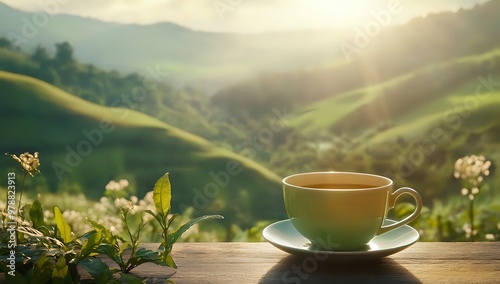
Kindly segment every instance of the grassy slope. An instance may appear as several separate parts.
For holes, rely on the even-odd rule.
[[[436,99],[423,106],[417,108],[413,111],[395,120],[396,125],[385,131],[379,133],[365,143],[379,143],[394,140],[398,137],[418,137],[430,129],[448,121],[449,124],[456,123],[450,120],[451,115],[458,115],[463,122],[464,125],[470,128],[477,128],[479,131],[481,124],[488,122],[495,122],[490,119],[500,116],[497,112],[500,107],[500,92],[491,93],[490,97],[483,99],[485,100],[474,99],[474,92],[466,94],[449,93],[446,97]],[[469,82],[457,90],[457,93],[470,85],[476,86],[478,82]],[[470,105],[470,112],[466,99],[474,100],[474,105]],[[472,112],[473,116],[469,116]]]
[[[451,70],[467,70],[486,62],[500,59],[500,50],[495,50],[487,53],[458,59],[451,61],[430,66],[392,79],[379,84],[350,91],[315,103],[304,107],[298,116],[291,121],[291,125],[302,132],[309,133],[327,128],[332,129],[345,129],[347,125],[354,126],[354,130],[362,131],[372,127],[378,121],[368,120],[356,120],[360,116],[365,117],[364,111],[368,109],[375,111],[379,121],[388,120],[395,125],[404,125],[408,123],[417,123],[416,120],[423,122],[434,120],[434,116],[450,108],[450,104],[459,97],[473,93],[478,83],[477,75],[472,72],[466,81],[461,81],[462,85],[460,89],[450,81],[445,92],[433,94],[434,89],[430,89],[424,85],[430,82],[421,82],[421,88],[417,96],[429,96],[424,100],[419,100],[417,104],[410,104],[406,103],[415,99],[406,95],[405,84],[413,83],[418,84],[418,74],[424,74],[430,76]],[[398,112],[403,108],[404,112],[392,114],[391,110],[380,106],[380,99],[388,101],[392,90],[399,91],[401,104],[405,103],[405,107],[398,108]],[[418,129],[425,130],[425,123],[420,123]],[[416,128],[411,128],[414,133]]]
[[[348,92],[304,107],[301,113],[290,122],[294,129],[307,135],[320,131],[330,130],[333,135],[342,135],[358,142],[345,149],[351,157],[357,157],[357,166],[352,166],[349,162],[334,164],[336,169],[360,170],[383,174],[392,172],[399,185],[409,185],[419,189],[428,200],[440,196],[457,193],[458,182],[451,178],[455,160],[463,155],[483,154],[495,164],[500,163],[500,155],[497,150],[500,144],[500,90],[498,86],[500,71],[495,65],[500,57],[500,49],[478,55],[462,58],[432,66],[406,74],[380,84]],[[487,88],[481,89],[482,99],[476,99],[475,90],[481,83],[478,77],[488,78],[491,74],[494,84],[494,91],[487,95]],[[444,141],[433,140],[432,133],[436,129],[441,129]],[[500,178],[494,175],[488,181],[492,187],[500,182]],[[417,82],[421,78],[432,78],[434,75],[436,80],[424,80]],[[401,99],[394,99],[394,94],[401,93]],[[407,86],[416,86],[416,91],[412,92]],[[428,147],[428,152],[423,154],[421,147]],[[405,171],[408,164],[411,168],[411,174]],[[389,123],[384,127],[379,127],[381,123]],[[442,77],[443,74],[451,74],[451,77]]]
[[[343,94],[319,101],[305,107],[300,111],[297,112],[302,113],[294,118],[291,122],[291,126],[305,133],[309,133],[334,126],[337,123],[344,118],[350,115],[358,109],[365,105],[371,104],[376,98],[379,92],[388,86],[396,84],[402,80],[406,80],[411,76],[407,75],[404,75],[398,78],[373,86],[365,87],[347,92]]]
[[[214,146],[206,140],[167,125],[149,116],[133,111],[103,107],[82,100],[41,81],[28,77],[0,71],[0,129],[2,133],[0,148],[2,152],[20,153],[26,151],[40,151],[42,178],[54,191],[58,186],[65,185],[71,187],[78,183],[83,186],[82,190],[89,196],[97,197],[102,194],[105,184],[110,180],[124,177],[129,178],[140,193],[151,190],[156,180],[165,172],[170,172],[173,185],[173,210],[178,212],[183,209],[182,204],[200,209],[201,213],[222,213],[231,221],[242,223],[249,223],[257,219],[284,217],[285,212],[282,203],[279,179],[276,175],[252,161]],[[70,149],[77,150],[79,145],[89,140],[82,132],[96,130],[102,121],[108,121],[114,128],[111,132],[103,134],[102,143],[92,146],[90,153],[82,156],[82,161],[75,166],[70,165],[70,173],[65,174],[63,181],[58,181],[54,168],[54,163],[69,165],[67,158]],[[201,194],[206,186],[215,182],[210,174],[225,171],[229,162],[236,162],[242,167],[241,173],[230,176],[226,186],[218,186],[220,192]],[[7,158],[0,160],[2,168],[17,169],[15,163]]]

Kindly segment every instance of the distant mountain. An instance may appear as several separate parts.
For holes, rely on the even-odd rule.
[[[353,31],[348,40],[341,43],[350,46],[350,52],[346,52],[346,59],[339,61],[338,65],[299,71],[284,72],[265,76],[256,76],[250,80],[244,81],[221,90],[214,95],[213,100],[232,116],[239,117],[251,117],[260,118],[274,107],[286,105],[290,109],[300,108],[307,104],[320,101],[353,90],[381,83],[429,66],[447,62],[463,57],[481,54],[500,48],[500,18],[496,13],[500,8],[500,0],[493,0],[471,9],[429,15],[424,18],[417,18],[404,25],[380,29],[379,33],[369,37],[362,29],[357,32]],[[441,74],[435,74],[421,81],[422,88],[440,78]],[[336,45],[334,49],[341,50],[341,45]]]
[[[279,177],[252,161],[217,147],[205,140],[168,125],[141,113],[127,109],[105,107],[93,104],[71,95],[46,83],[26,76],[0,71],[0,131],[2,135],[0,142],[1,152],[19,154],[25,151],[40,152],[42,174],[37,177],[37,184],[46,185],[51,191],[80,191],[91,197],[97,198],[103,195],[105,184],[111,179],[128,178],[141,196],[152,189],[156,180],[166,172],[170,172],[173,189],[172,211],[178,212],[189,206],[193,206],[197,213],[215,213],[224,215],[228,224],[235,223],[247,225],[261,219],[283,218],[285,214]],[[0,161],[1,169],[19,171],[15,162],[5,155]],[[31,186],[26,190],[35,190],[36,186]]]
[[[265,73],[304,68],[333,63],[341,57],[340,50],[334,47],[338,44],[340,32],[332,30],[324,31],[306,31],[252,34],[211,33],[191,30],[172,23],[164,23],[145,25],[112,23],[93,19],[67,15],[50,15],[45,12],[29,13],[17,10],[0,2],[0,36],[16,38],[21,48],[31,52],[38,44],[52,48],[55,42],[67,41],[75,48],[75,58],[84,63],[92,63],[103,68],[114,69],[124,72],[144,72],[147,66],[160,66],[163,71],[171,73],[171,80],[175,82],[195,84],[206,87],[210,90],[241,80],[257,73]]]

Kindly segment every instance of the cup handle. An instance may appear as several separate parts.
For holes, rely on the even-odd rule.
[[[401,195],[405,194],[409,194],[415,199],[416,203],[416,207],[413,213],[402,220],[393,224],[387,226],[383,226],[378,230],[377,235],[379,235],[407,224],[417,218],[422,208],[423,204],[421,197],[418,192],[411,188],[407,187],[402,187],[397,190],[389,195],[388,202],[389,210],[394,208],[397,200]]]

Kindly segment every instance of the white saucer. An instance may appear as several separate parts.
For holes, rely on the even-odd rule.
[[[353,251],[332,251],[319,249],[310,247],[310,241],[301,235],[292,225],[290,220],[284,220],[272,224],[268,226],[263,230],[262,235],[264,238],[276,247],[288,253],[300,255],[323,255],[327,254],[331,260],[371,260],[387,256],[403,250],[418,241],[419,237],[419,233],[413,228],[407,225],[402,226],[398,228],[378,236],[371,240],[364,249]],[[395,223],[395,221],[385,219],[384,225]]]

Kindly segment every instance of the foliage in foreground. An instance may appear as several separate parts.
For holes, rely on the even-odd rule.
[[[490,168],[493,163],[482,156],[471,155],[460,158],[455,162],[453,176],[461,181],[460,195],[448,197],[445,202],[435,201],[431,208],[424,208],[419,218],[412,224],[419,232],[423,241],[493,241],[500,240],[500,196],[496,195],[494,189],[483,183],[484,179],[490,175]],[[397,216],[401,217],[413,211],[413,206],[406,203],[397,206],[395,212]]]
[[[79,269],[85,269],[97,283],[143,282],[127,273],[136,267],[145,263],[152,263],[163,266],[178,268],[171,254],[174,243],[191,227],[201,221],[211,219],[223,219],[220,215],[201,216],[182,225],[175,230],[171,228],[173,221],[181,216],[177,214],[170,214],[171,188],[168,173],[159,179],[155,185],[152,194],[154,205],[154,210],[146,209],[143,213],[152,216],[147,223],[142,218],[134,230],[130,225],[129,216],[134,204],[124,204],[119,208],[120,216],[126,233],[125,237],[113,233],[110,229],[91,219],[87,219],[92,229],[80,235],[75,235],[58,207],[53,207],[55,226],[47,224],[42,205],[39,200],[21,207],[21,197],[19,200],[17,213],[15,204],[16,194],[15,173],[11,173],[7,195],[7,204],[2,213],[2,227],[0,231],[1,244],[0,249],[0,268],[9,280],[19,283],[58,283],[79,282]],[[160,230],[161,240],[157,250],[152,250],[142,247],[139,240],[142,230],[150,222],[158,223]],[[22,165],[24,171],[23,184],[26,176],[38,171],[39,162],[37,153],[33,155],[26,153],[19,157],[10,155]],[[102,257],[107,257],[117,265],[118,269],[111,268],[102,261]],[[21,195],[23,189],[21,184]]]

